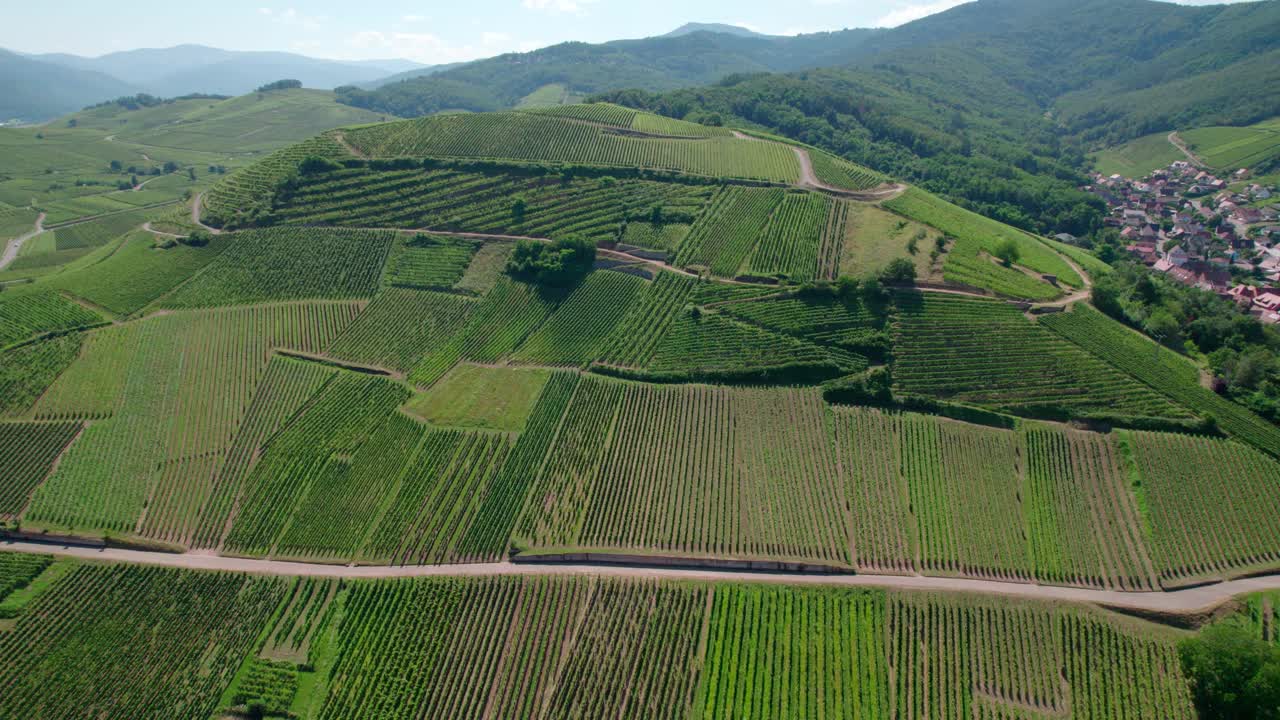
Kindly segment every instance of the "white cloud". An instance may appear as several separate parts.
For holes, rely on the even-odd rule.
[[[583,12],[585,6],[597,1],[595,0],[522,0],[522,5],[527,9],[557,13],[579,13]]]
[[[491,32],[487,31],[481,33],[481,43],[486,46],[502,45],[510,43],[511,38],[508,34],[500,32]]]
[[[324,23],[328,20],[327,16],[312,16],[306,15],[291,7],[283,10],[278,10],[268,7],[258,7],[258,14],[266,16],[283,25],[302,28],[309,31],[319,30]]]
[[[938,0],[933,2],[911,4],[900,7],[889,12],[873,23],[872,27],[894,27],[938,13],[948,10],[964,3],[969,0]]]

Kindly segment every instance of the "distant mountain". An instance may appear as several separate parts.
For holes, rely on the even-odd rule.
[[[623,91],[604,94],[605,99],[696,121],[746,122],[836,152],[851,160],[920,185],[989,216],[1028,229],[1086,235],[1099,227],[1096,199],[1077,193],[1086,150],[1158,131],[1217,124],[1244,125],[1280,114],[1280,0],[1196,7],[1144,0],[980,0],[866,38],[827,57],[831,67],[783,75],[740,77],[710,85],[656,95]]]
[[[417,70],[429,69],[433,67],[438,67],[403,59],[374,59],[376,60],[342,61],[346,64],[377,69],[389,75],[410,72]]]
[[[87,105],[110,98],[136,93],[137,88],[105,74],[43,61],[0,50],[0,122],[17,119],[28,122],[41,121],[77,110]]]
[[[660,37],[678,37],[699,32],[708,32],[728,34],[740,37],[761,38],[777,37],[756,32],[743,27],[720,23],[702,23],[690,22]]]
[[[366,90],[373,90],[383,86],[404,81],[435,74],[460,67],[466,64],[462,62],[428,66],[422,66],[383,77],[373,81],[354,83],[354,86]]]
[[[328,89],[347,84],[368,82],[400,72],[409,71],[422,66],[405,60],[382,60],[349,62],[312,58],[291,53],[232,51],[198,45],[180,45],[168,48],[129,50],[92,58],[63,54],[38,55],[31,58],[72,68],[97,72],[112,76],[147,93],[168,98],[197,92],[231,95],[240,95],[268,82],[284,78],[298,79],[308,88]]]
[[[785,72],[831,64],[833,58],[845,56],[862,43],[884,32],[880,30],[851,30],[786,37],[756,36],[700,29],[665,37],[615,41],[603,44],[565,43],[527,53],[512,53],[400,82],[382,83],[377,89],[339,88],[340,102],[406,117],[454,109],[485,111],[514,107],[522,98],[547,85],[562,84],[571,95],[626,88],[659,91],[715,82],[728,75],[742,73]]]

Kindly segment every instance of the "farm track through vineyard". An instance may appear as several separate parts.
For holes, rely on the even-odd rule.
[[[652,565],[629,565],[573,563],[529,563],[509,562],[407,566],[354,566],[227,557],[205,552],[179,554],[116,548],[103,548],[19,540],[0,540],[0,551],[50,555],[102,561],[201,570],[240,572],[268,575],[360,579],[436,577],[549,576],[592,576],[616,578],[741,582],[806,586],[863,587],[910,591],[955,593],[1092,604],[1127,611],[1174,615],[1203,616],[1239,595],[1280,589],[1280,574],[1260,576],[1177,590],[1133,592],[1039,585],[1027,583],[906,575],[828,574],[659,567]]]

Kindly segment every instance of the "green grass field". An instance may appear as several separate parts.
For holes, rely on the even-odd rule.
[[[407,410],[434,425],[458,427],[483,428],[507,432],[522,432],[544,386],[550,378],[550,371],[539,369],[518,369],[492,368],[470,365],[459,365],[429,391],[415,397],[407,406]]]
[[[1186,160],[1186,156],[1168,141],[1169,132],[1160,132],[1133,140],[1123,145],[1098,152],[1092,156],[1097,171],[1108,176],[1116,174],[1131,178],[1141,178],[1155,170],[1163,168],[1178,160]]]
[[[944,278],[949,281],[992,290],[1005,296],[1035,300],[1052,299],[1061,292],[1041,278],[1043,274],[1054,275],[1064,286],[1081,287],[1084,283],[1077,273],[1055,252],[1037,240],[1011,227],[948,203],[922,190],[912,188],[900,197],[884,202],[885,207],[909,219],[931,226],[956,239],[944,262]],[[1017,267],[1004,267],[994,257],[998,244],[1005,241],[1014,243],[1020,252]]]
[[[930,254],[940,233],[932,228],[900,217],[868,204],[847,202],[840,229],[841,249],[839,257],[839,275],[859,278],[877,272],[895,258],[906,257],[915,264],[917,279],[929,279],[935,274]]]
[[[1200,128],[1181,132],[1180,135],[1194,153],[1205,163],[1213,168],[1225,171],[1243,168],[1252,168],[1271,161],[1280,156],[1280,126],[1274,119],[1246,127],[1216,127]]]

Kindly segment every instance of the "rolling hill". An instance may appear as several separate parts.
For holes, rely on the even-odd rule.
[[[1272,61],[1280,34],[1280,4],[1275,1],[1195,8],[1143,0],[1108,2],[978,0],[868,38],[824,63],[834,66],[787,75],[735,78],[714,85],[658,94],[620,91],[598,95],[602,99],[695,121],[746,122],[826,149],[853,161],[914,182],[984,214],[1035,232],[1067,232],[1084,237],[1101,229],[1102,206],[1078,191],[1088,150],[1153,132],[1218,124],[1246,124],[1277,115],[1275,87],[1280,81]]]
[[[714,127],[601,103],[343,125],[282,148],[218,179],[164,228],[99,221],[55,229],[51,248],[99,244],[67,268],[0,291],[0,533],[134,549],[69,549],[24,543],[0,558],[0,713],[56,717],[93,713],[131,717],[289,714],[310,718],[523,716],[721,717],[747,714],[893,718],[907,702],[923,717],[1196,718],[1190,674],[1178,652],[1195,634],[1162,623],[1192,623],[1236,588],[1266,589],[1280,566],[1280,428],[1200,385],[1200,368],[1089,307],[1090,275],[1111,272],[1102,263],[806,145],[742,128]],[[78,114],[74,132],[151,151],[166,143],[234,149],[284,132],[265,123],[329,98],[298,90],[129,110],[111,105]],[[1252,597],[1237,622],[1252,642],[1270,642],[1275,594]]]
[[[596,45],[575,42],[565,43],[527,53],[508,54],[437,73],[387,85],[371,91],[345,87],[339,91],[340,102],[402,116],[424,115],[443,110],[490,111],[515,107],[521,99],[548,85],[564,85],[570,92],[581,94],[624,88],[660,90],[711,83],[734,73],[780,72],[820,66],[832,56],[878,33],[871,30],[852,30],[787,37],[708,31],[696,26],[696,30],[640,40],[622,40]]]

